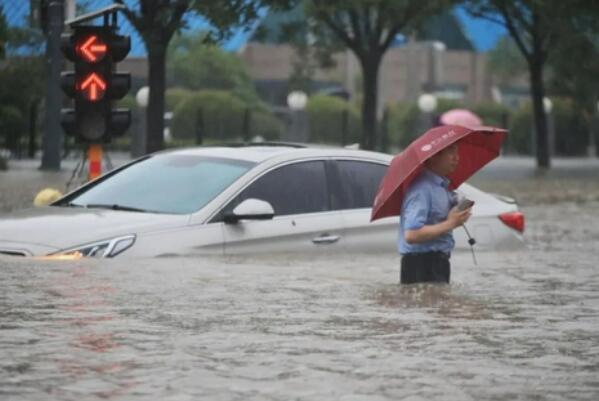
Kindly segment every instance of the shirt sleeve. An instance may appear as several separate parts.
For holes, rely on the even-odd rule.
[[[429,212],[429,202],[425,194],[421,191],[415,191],[408,194],[404,201],[402,215],[401,217],[404,221],[404,228],[408,230],[415,230],[423,227],[426,223]]]

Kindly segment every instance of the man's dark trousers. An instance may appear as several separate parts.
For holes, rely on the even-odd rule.
[[[432,282],[441,283],[449,283],[450,279],[450,255],[436,251],[423,253],[410,253],[402,255],[401,264],[401,269],[400,282],[403,284],[408,284]]]

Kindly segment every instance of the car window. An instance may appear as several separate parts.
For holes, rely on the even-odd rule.
[[[131,165],[70,200],[73,205],[116,205],[163,213],[188,214],[199,210],[246,172],[255,165],[255,163],[234,159],[189,155],[173,154],[169,155],[158,155]]]
[[[387,169],[386,165],[370,162],[342,160],[337,160],[336,165],[339,176],[339,181],[332,188],[332,206],[334,210],[345,209],[368,208],[372,207],[373,201],[382,179],[385,174]]]
[[[311,161],[292,164],[281,167],[267,173],[255,181],[243,191],[225,208],[224,212],[230,212],[245,199],[253,198],[267,201],[272,205],[276,216],[285,215],[320,212],[329,210],[328,193],[324,161]]]

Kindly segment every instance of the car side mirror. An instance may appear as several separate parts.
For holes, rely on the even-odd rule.
[[[226,224],[235,224],[242,220],[269,220],[273,218],[275,214],[271,204],[262,200],[250,198],[243,201],[231,212],[225,214],[223,219]]]

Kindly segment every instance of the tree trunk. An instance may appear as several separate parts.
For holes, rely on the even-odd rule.
[[[533,110],[536,138],[536,150],[537,168],[544,169],[550,168],[550,162],[548,142],[547,117],[544,108],[543,100],[545,95],[545,91],[543,79],[543,64],[539,59],[534,59],[529,64],[531,87],[531,96],[533,104]]]
[[[374,150],[376,144],[377,132],[377,116],[378,94],[378,77],[381,55],[369,55],[359,61],[361,61],[363,80],[363,92],[362,115],[362,131],[360,148],[370,150]]]
[[[149,99],[146,119],[147,123],[146,132],[146,153],[151,153],[164,149],[164,122],[165,100],[166,72],[166,47],[159,42],[154,42],[148,46],[149,72]]]

